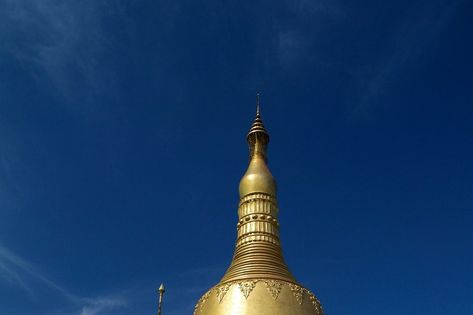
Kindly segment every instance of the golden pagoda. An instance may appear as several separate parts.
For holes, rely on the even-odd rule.
[[[259,98],[258,96],[256,117],[247,136],[250,155],[249,167],[240,182],[239,189],[240,199],[238,211],[237,236],[235,252],[230,266],[218,284],[213,287],[200,298],[195,307],[194,315],[323,315],[322,307],[315,295],[298,283],[289,270],[284,260],[279,237],[278,206],[276,195],[276,182],[267,165],[267,146],[269,142],[269,135],[265,128],[259,112]]]

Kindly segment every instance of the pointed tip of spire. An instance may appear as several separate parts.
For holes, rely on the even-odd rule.
[[[165,288],[163,283],[162,282],[158,290],[160,293],[164,293],[165,289]]]
[[[260,93],[256,93],[256,116],[248,134],[247,135],[247,140],[250,142],[255,142],[257,137],[258,138],[262,141],[267,144],[269,141],[269,135],[263,123],[262,119],[260,115]]]
[[[256,116],[260,116],[260,94],[259,91],[256,95]]]

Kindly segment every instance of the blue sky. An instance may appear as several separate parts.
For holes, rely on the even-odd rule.
[[[167,315],[191,314],[197,298],[221,278],[233,255],[239,180],[248,163],[245,136],[254,116],[255,92],[262,92],[262,116],[271,135],[270,166],[278,182],[282,238],[287,263],[298,280],[318,295],[328,315],[473,314],[473,87],[473,41],[473,2],[466,0],[333,1],[325,0],[257,1],[114,1],[0,0],[0,315],[60,314],[81,315],[142,315],[155,313],[157,287],[164,281],[168,289],[163,312]]]

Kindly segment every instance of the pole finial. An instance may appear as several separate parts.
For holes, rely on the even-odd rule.
[[[158,315],[161,315],[162,305],[163,301],[163,297],[165,290],[164,284],[161,284],[158,290],[159,295],[158,300]]]

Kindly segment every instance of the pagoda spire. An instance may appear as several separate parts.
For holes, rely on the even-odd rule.
[[[267,146],[270,139],[269,134],[266,129],[262,120],[260,113],[260,96],[258,92],[257,97],[256,116],[250,129],[247,135],[247,141],[249,146],[250,156],[250,161],[254,155],[260,155],[267,162],[266,155]]]
[[[259,116],[260,112],[260,93],[257,93],[256,98],[256,115]]]
[[[298,283],[290,271],[284,259],[279,234],[279,209],[277,199],[276,182],[267,165],[267,149],[270,138],[269,134],[264,125],[260,112],[259,93],[257,97],[256,116],[246,137],[249,148],[249,165],[240,182],[239,189],[240,199],[238,209],[237,236],[233,258],[229,267],[220,282],[212,288],[200,298],[195,307],[194,315],[323,315],[322,307],[315,295]]]
[[[226,282],[255,277],[277,279],[293,282],[297,281],[290,272],[283,258],[279,237],[278,207],[276,195],[276,182],[267,165],[267,147],[270,138],[262,120],[259,109],[259,94],[257,100],[257,110],[255,119],[247,135],[247,141],[249,146],[250,158],[248,169],[241,179],[239,188],[240,200],[238,212],[239,220],[237,226],[237,242],[232,262],[221,282]]]

